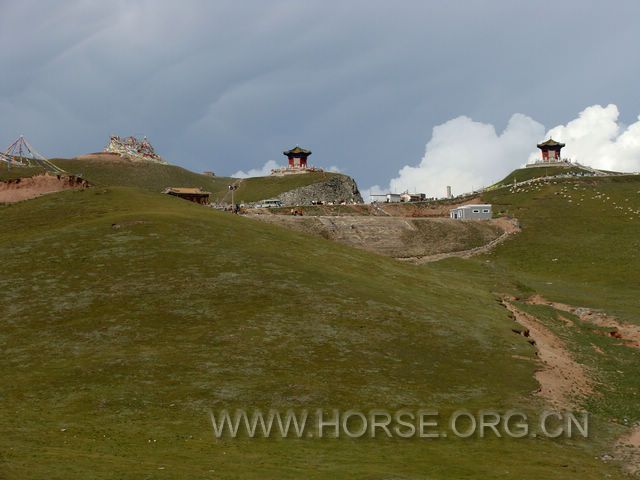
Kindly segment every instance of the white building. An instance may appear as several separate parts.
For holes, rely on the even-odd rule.
[[[471,204],[469,205],[464,205],[451,210],[450,213],[450,218],[458,220],[488,220],[492,218],[492,204]]]
[[[401,194],[389,193],[385,194],[374,194],[370,195],[372,202],[377,202],[381,201],[385,203],[397,203],[401,202]]]

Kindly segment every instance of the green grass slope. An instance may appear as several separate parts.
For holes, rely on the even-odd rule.
[[[494,204],[494,212],[505,213],[518,218],[524,228],[516,241],[505,243],[495,253],[498,263],[506,270],[517,273],[523,282],[545,295],[574,304],[605,308],[629,321],[640,322],[640,306],[634,293],[640,267],[640,175],[558,180],[542,185],[530,185],[513,192],[501,190],[484,194],[484,200]]]
[[[179,166],[159,164],[151,162],[135,162],[119,160],[84,159],[52,159],[53,163],[71,174],[79,175],[94,184],[105,186],[121,186],[136,187],[156,191],[160,191],[168,187],[199,187],[214,194],[212,200],[225,195],[228,184],[234,180],[227,177],[212,177],[192,172]]]
[[[35,167],[8,167],[6,163],[0,161],[0,181],[2,181],[20,178],[29,177],[45,173],[45,169],[41,167],[33,166]]]
[[[523,230],[513,239],[499,246],[491,253],[467,262],[445,262],[430,267],[434,272],[455,270],[471,276],[481,267],[484,281],[494,283],[492,289],[497,292],[508,292],[525,297],[536,293],[544,296],[547,300],[603,311],[626,323],[640,325],[640,303],[638,299],[638,272],[640,268],[640,175],[555,180],[512,190],[503,189],[484,194],[484,200],[494,204],[494,211],[519,218]],[[524,310],[537,316],[549,328],[562,338],[577,359],[588,368],[596,383],[594,395],[590,396],[584,406],[590,413],[628,427],[640,421],[640,405],[638,401],[640,349],[628,346],[608,334],[610,330],[584,322],[566,312],[561,315],[571,321],[562,320],[558,312],[547,306],[518,305]]]
[[[156,191],[172,186],[177,187],[199,187],[212,193],[211,201],[231,203],[228,185],[234,183],[239,185],[234,197],[237,202],[253,202],[275,197],[286,191],[324,181],[338,174],[327,172],[313,172],[298,175],[255,177],[240,180],[228,177],[211,177],[195,173],[178,166],[158,164],[151,162],[136,162],[117,160],[97,159],[52,159],[54,164],[72,174],[80,174],[95,185],[136,187]]]
[[[118,187],[64,192],[0,208],[0,261],[4,267],[0,282],[0,426],[0,479],[146,478],[603,478],[618,478],[618,470],[595,459],[600,443],[534,439],[404,440],[392,439],[233,439],[214,440],[206,409],[246,407],[307,408],[469,408],[540,407],[529,395],[535,388],[533,350],[524,337],[511,333],[512,321],[494,299],[490,265],[458,261],[446,269],[415,267],[327,241],[215,211],[152,192]]]
[[[537,178],[547,177],[566,174],[573,175],[571,174],[590,173],[586,170],[577,166],[572,167],[552,166],[541,166],[537,167],[522,168],[515,170],[503,179],[490,187],[491,188],[495,188],[512,185],[515,182],[521,182]]]

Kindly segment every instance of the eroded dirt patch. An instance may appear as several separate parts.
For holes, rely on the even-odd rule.
[[[640,471],[640,426],[636,426],[627,434],[621,437],[618,440],[615,445],[615,457],[623,463],[624,470],[633,475],[637,475]]]
[[[575,360],[566,347],[563,341],[531,314],[520,310],[512,303],[513,299],[505,296],[501,302],[512,314],[515,321],[526,330],[517,332],[530,338],[530,342],[536,347],[538,356],[541,362],[542,368],[535,373],[535,377],[541,386],[537,393],[550,404],[557,408],[566,409],[579,408],[582,399],[593,393],[593,382],[588,374],[586,367]]]
[[[13,203],[38,197],[45,194],[71,189],[79,189],[86,188],[90,185],[87,181],[72,175],[55,175],[45,174],[31,177],[14,179],[0,182],[0,203]]]
[[[640,347],[640,326],[620,322],[616,318],[601,311],[583,307],[577,307],[562,303],[549,301],[539,295],[535,295],[524,301],[531,305],[542,305],[551,307],[558,312],[567,312],[577,317],[581,321],[605,329],[602,333],[614,339],[622,340],[622,345],[636,348]],[[640,425],[636,425],[626,434],[620,437],[614,444],[614,457],[607,455],[609,459],[621,462],[624,470],[631,475],[637,476],[640,472]],[[594,351],[600,355],[607,355],[602,349],[592,344]]]
[[[624,345],[631,347],[640,348],[640,325],[622,323],[615,318],[601,311],[582,307],[577,307],[557,302],[551,302],[539,295],[534,295],[526,300],[526,303],[533,305],[542,305],[549,306],[558,311],[570,313],[574,315],[584,322],[606,329],[604,333],[613,338],[622,340]]]
[[[446,218],[413,218],[393,216],[312,216],[256,215],[253,218],[307,233],[402,260],[417,263],[437,260],[451,256],[468,256],[486,252],[518,230],[516,222],[505,219],[463,222]]]
[[[486,244],[481,246],[465,250],[456,251],[418,257],[408,258],[403,258],[403,260],[408,260],[418,264],[428,263],[454,257],[461,258],[469,258],[473,256],[490,252],[498,245],[509,239],[513,235],[520,231],[519,223],[516,219],[500,218],[490,221],[495,225],[499,227],[503,233],[498,237]]]

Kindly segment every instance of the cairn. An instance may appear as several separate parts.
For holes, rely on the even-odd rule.
[[[123,157],[127,157],[133,160],[144,160],[162,164],[166,164],[168,163],[156,153],[153,147],[149,142],[146,137],[139,139],[133,136],[125,137],[123,138],[116,135],[112,135],[108,144],[103,151],[118,154]]]

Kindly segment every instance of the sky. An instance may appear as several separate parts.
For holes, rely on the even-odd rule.
[[[8,144],[22,133],[46,157],[70,157],[103,149],[110,134],[146,136],[167,161],[198,171],[212,170],[221,175],[264,172],[286,160],[281,152],[298,144],[313,151],[309,163],[353,175],[363,191],[413,190],[441,197],[447,184],[458,193],[489,184],[525,162],[536,152],[535,144],[551,134],[567,144],[564,155],[594,166],[640,171],[640,138],[637,47],[640,43],[640,1],[589,1],[408,0],[388,1],[325,0],[163,1],[0,1],[0,144]]]

